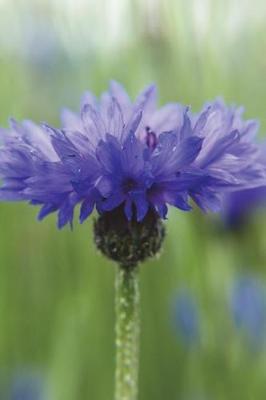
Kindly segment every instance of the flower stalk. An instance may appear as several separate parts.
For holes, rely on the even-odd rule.
[[[116,274],[116,363],[115,386],[115,400],[136,400],[138,392],[138,376],[139,354],[140,317],[139,307],[140,309],[139,280],[139,271],[138,267],[128,267],[118,266]]]

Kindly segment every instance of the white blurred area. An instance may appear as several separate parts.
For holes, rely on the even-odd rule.
[[[120,47],[126,44],[130,39],[131,28],[129,15],[130,1],[126,0],[112,0],[106,1],[98,0],[0,0],[0,47],[5,53],[22,57],[35,54],[37,59],[41,47],[43,55],[59,48],[73,56],[85,54],[95,48],[99,51]]]
[[[189,41],[191,30],[198,46],[202,42],[223,42],[225,46],[233,43],[246,32],[265,24],[266,12],[266,0],[260,0],[132,0],[0,0],[0,58],[10,55],[23,58],[31,57],[39,62],[49,54],[56,53],[60,50],[71,57],[81,57],[92,51],[113,53],[137,41],[141,35],[157,38],[161,36],[174,43],[177,37],[179,41]]]

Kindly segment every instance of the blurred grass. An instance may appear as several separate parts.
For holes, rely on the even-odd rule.
[[[247,117],[258,117],[261,122],[261,136],[266,130],[266,34],[263,16],[266,12],[266,3],[256,0],[250,8],[245,1],[236,9],[243,18],[241,29],[230,32],[236,4],[235,0],[201,2],[168,0],[152,2],[149,9],[142,1],[124,2],[124,19],[119,22],[121,40],[105,46],[98,45],[83,53],[71,48],[68,34],[75,31],[77,39],[81,39],[81,25],[68,25],[63,7],[48,8],[43,18],[50,23],[65,22],[56,53],[46,56],[44,65],[35,62],[5,48],[0,54],[0,111],[1,125],[6,126],[9,115],[21,119],[26,118],[58,124],[60,107],[67,106],[78,108],[80,94],[88,88],[98,93],[105,89],[109,79],[116,79],[122,82],[133,97],[144,86],[154,80],[160,89],[160,101],[178,101],[193,105],[193,110],[198,110],[202,103],[217,96],[223,96],[226,101],[245,104]],[[264,400],[266,388],[265,382],[266,354],[264,347],[256,355],[243,343],[234,330],[225,299],[232,279],[238,271],[252,271],[265,280],[266,246],[265,231],[266,215],[258,214],[241,235],[221,233],[218,219],[202,216],[197,210],[188,215],[172,209],[167,224],[168,235],[161,258],[148,263],[141,270],[142,316],[140,399],[216,399]],[[92,220],[80,227],[76,222],[74,232],[67,230],[57,232],[54,215],[41,223],[36,222],[36,209],[23,204],[2,204],[0,208],[0,311],[1,315],[0,344],[0,382],[8,381],[14,372],[23,368],[42,370],[51,391],[51,399],[58,400],[88,399],[111,400],[113,391],[114,349],[114,331],[113,290],[114,266],[96,253],[92,240]],[[170,309],[173,295],[184,284],[196,293],[202,313],[203,333],[200,347],[193,350],[184,348],[172,329]],[[107,34],[107,12],[100,14],[93,22],[85,2],[78,5],[90,22],[87,29],[96,43]],[[15,12],[19,19],[21,11],[34,13],[43,2],[19,2],[19,8],[14,11],[12,1],[0,6]],[[207,10],[201,25],[196,23],[202,12],[200,6]],[[106,11],[107,2],[101,1],[96,5]],[[114,14],[121,1],[113,2]],[[126,38],[122,42],[124,26],[126,30]],[[20,29],[24,28],[22,19]]]

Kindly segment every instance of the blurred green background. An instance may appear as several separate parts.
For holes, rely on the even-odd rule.
[[[18,119],[30,118],[37,122],[45,121],[58,126],[60,110],[64,105],[77,110],[82,92],[89,89],[98,94],[105,89],[110,79],[119,80],[133,97],[148,83],[157,82],[161,102],[178,101],[191,105],[196,112],[205,101],[222,95],[226,101],[245,105],[247,117],[259,118],[261,122],[261,137],[266,131],[266,0],[134,0],[0,0],[0,126],[7,126],[8,117],[13,116]],[[218,216],[203,216],[198,210],[188,214],[172,209],[166,224],[168,233],[161,258],[141,267],[142,326],[141,343],[140,400],[180,399],[185,400],[263,400],[266,393],[266,347],[262,343],[257,350],[247,344],[234,325],[228,304],[228,294],[234,277],[247,272],[264,281],[266,277],[266,212],[256,212],[240,232],[226,232]],[[114,350],[114,266],[95,251],[92,239],[92,219],[80,227],[76,221],[73,233],[68,228],[57,232],[55,215],[40,223],[36,222],[37,209],[24,204],[0,204],[0,398],[7,399],[10,383],[19,373],[38,373],[45,383],[47,400],[111,400],[113,395]],[[196,345],[190,346],[178,336],[173,323],[172,304],[178,289],[187,287],[195,296],[200,313],[200,339]]]

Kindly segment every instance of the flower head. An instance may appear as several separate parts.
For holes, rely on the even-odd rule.
[[[133,220],[142,221],[150,210],[162,218],[166,217],[168,206],[172,205],[185,211],[191,210],[190,197],[204,210],[218,210],[224,193],[233,190],[258,186],[265,182],[265,168],[258,158],[259,148],[252,140],[256,130],[256,123],[252,121],[243,122],[239,109],[229,108],[219,101],[209,104],[197,115],[192,115],[189,109],[179,104],[169,104],[159,109],[156,106],[156,91],[154,86],[147,87],[133,104],[124,90],[119,84],[112,82],[108,92],[102,94],[99,101],[89,92],[83,97],[80,114],[76,114],[66,109],[62,114],[62,128],[57,129],[45,124],[40,126],[26,120],[20,124],[11,119],[10,129],[0,131],[3,143],[0,152],[0,173],[3,183],[0,193],[0,200],[21,200],[42,206],[38,218],[42,219],[51,212],[58,211],[58,227],[62,227],[68,223],[72,224],[74,208],[80,202],[80,222],[84,221],[91,213],[95,207],[101,215],[120,207],[128,221]]]

